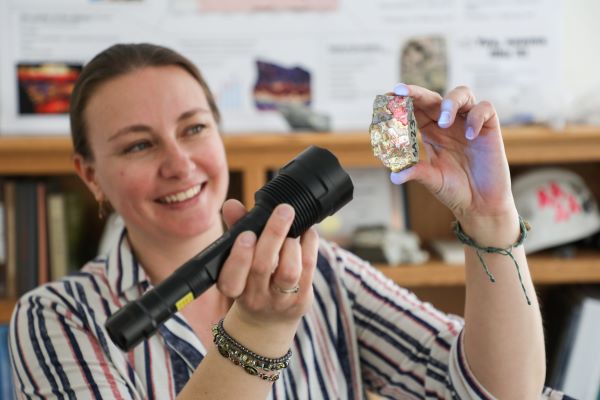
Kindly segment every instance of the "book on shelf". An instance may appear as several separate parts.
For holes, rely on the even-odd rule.
[[[47,220],[46,186],[45,182],[36,182],[36,205],[37,217],[38,261],[37,265],[38,277],[38,284],[42,284],[48,282],[49,278],[48,249]]]
[[[551,379],[551,386],[561,390],[575,398],[583,400],[597,400],[600,387],[600,341],[598,337],[600,330],[600,293],[596,290],[581,290],[580,292],[564,299],[571,304],[568,308],[569,316],[560,341],[557,355],[554,364]]]
[[[65,194],[61,192],[55,192],[47,194],[48,238],[48,245],[50,272],[50,279],[55,280],[67,275],[69,271],[69,247],[67,230],[66,211],[66,203]]]
[[[0,261],[0,297],[16,298],[39,285],[59,278],[80,267],[83,262],[79,247],[85,239],[83,234],[88,224],[85,214],[84,198],[76,191],[65,191],[43,179],[23,178],[10,178],[2,181],[0,185],[2,195],[3,213],[2,224],[4,256]],[[96,251],[94,246],[88,253]]]
[[[39,253],[38,248],[38,242],[39,240],[37,230],[38,219],[36,182],[29,179],[20,179],[16,181],[15,200],[16,242],[16,252],[15,256],[17,267],[17,295],[20,296],[37,286],[39,281],[38,262]]]
[[[5,400],[11,400],[16,399],[15,392],[10,363],[8,343],[8,336],[9,330],[7,324],[0,324],[0,399]]]
[[[94,229],[88,217],[85,203],[86,201],[82,193],[76,190],[49,189],[47,196],[48,218],[48,239],[50,262],[50,276],[53,281],[79,269],[87,261],[95,256],[96,245],[81,245],[88,242],[87,230]]]
[[[16,275],[17,271],[16,254],[16,240],[15,193],[15,182],[8,180],[3,183],[3,193],[5,213],[5,226],[6,248],[6,259],[4,276],[0,278],[5,280],[5,290],[4,297],[15,298],[17,293],[16,286]]]

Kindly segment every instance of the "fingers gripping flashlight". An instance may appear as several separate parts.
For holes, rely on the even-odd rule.
[[[353,198],[353,185],[350,178],[340,165],[336,157],[327,150],[312,145],[281,168],[278,175],[255,193],[255,206],[242,218],[218,239],[175,271],[171,276],[136,300],[121,308],[107,320],[105,326],[111,338],[122,350],[127,351],[156,332],[161,324],[214,284],[237,236],[243,231],[250,230],[260,235],[272,211],[278,204],[285,203],[290,204],[295,210],[295,217],[288,236],[297,238],[310,227],[336,212]]]

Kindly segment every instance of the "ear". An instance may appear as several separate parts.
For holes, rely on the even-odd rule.
[[[97,181],[95,173],[95,166],[93,161],[86,160],[84,157],[79,154],[75,154],[73,157],[74,167],[77,174],[86,185],[99,203],[105,200],[104,194],[100,186]]]

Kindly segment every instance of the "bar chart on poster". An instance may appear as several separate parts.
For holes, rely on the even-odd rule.
[[[294,129],[288,113],[308,112],[320,117],[319,131],[354,131],[368,128],[371,108],[375,95],[388,92],[397,81],[421,85],[442,93],[457,85],[469,85],[483,98],[493,101],[505,123],[546,122],[556,117],[561,106],[560,86],[546,83],[560,81],[560,70],[562,27],[561,0],[546,0],[490,2],[466,0],[388,1],[329,0],[325,1],[223,0],[56,0],[50,4],[42,0],[5,0],[0,3],[0,111],[0,134],[23,134],[68,133],[68,96],[81,67],[102,49],[119,42],[151,42],[175,48],[198,64],[215,94],[223,115],[225,133],[278,132]]]

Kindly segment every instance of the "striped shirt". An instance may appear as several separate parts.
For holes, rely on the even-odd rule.
[[[395,284],[367,263],[333,244],[322,240],[314,280],[315,301],[312,308],[302,319],[292,347],[293,355],[290,365],[273,386],[269,399],[363,399],[367,390],[392,399],[489,399],[493,398],[472,374],[466,362],[462,340],[463,321],[459,318],[442,313]],[[152,287],[132,252],[124,232],[107,257],[91,261],[78,273],[40,287],[23,296],[16,306],[11,323],[10,345],[16,389],[19,398],[174,399],[184,386],[211,344],[202,343],[179,312],[161,326],[157,334],[125,353],[112,343],[104,327],[107,318],[126,303],[136,299]],[[549,391],[542,398],[563,399],[558,393]]]

